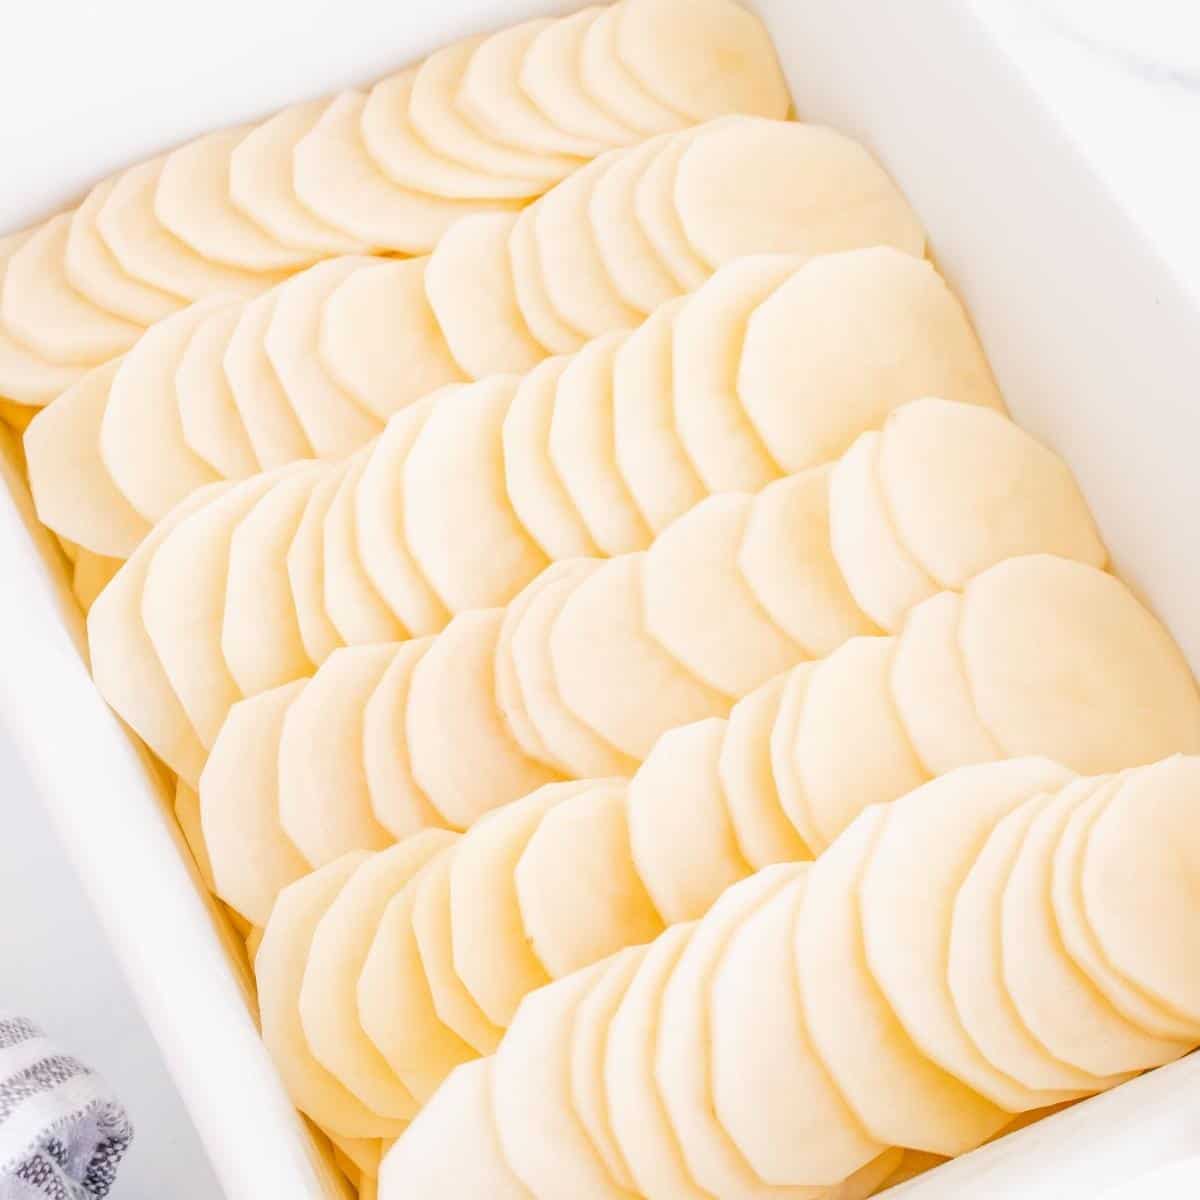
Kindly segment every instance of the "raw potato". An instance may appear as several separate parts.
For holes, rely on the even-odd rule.
[[[544,352],[554,354],[570,354],[578,350],[586,340],[582,333],[568,326],[557,314],[546,290],[543,266],[535,229],[536,210],[531,207],[516,218],[509,234],[509,255],[517,303],[534,340],[543,347]]]
[[[96,599],[122,566],[124,560],[116,558],[100,556],[89,551],[81,550],[78,555],[72,573],[72,590],[84,613],[88,612]]]
[[[322,473],[315,481],[287,554],[287,568],[302,644],[309,659],[318,666],[336,649],[343,644],[325,609],[324,534],[325,518],[350,464],[343,462]]]
[[[177,778],[174,795],[173,811],[189,853],[194,861],[202,883],[210,891],[215,891],[211,863],[201,823],[200,803],[198,793]]]
[[[673,278],[680,292],[689,292],[699,287],[709,275],[709,268],[696,254],[688,241],[675,205],[675,181],[678,164],[693,135],[690,131],[669,141],[662,151],[649,161],[635,186],[634,201],[635,214],[643,232],[653,247],[655,253]]]

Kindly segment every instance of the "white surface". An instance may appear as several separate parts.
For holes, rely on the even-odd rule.
[[[194,9],[137,0],[47,0],[21,8],[5,32],[10,49],[0,81],[1,231],[69,201],[104,171],[200,130],[258,115],[287,100],[372,77],[446,36],[569,3],[339,0],[216,0]],[[1042,257],[1053,265],[1030,300],[1053,316],[1045,352],[1053,361],[1044,372],[1032,347],[1008,346],[1003,311],[1020,292],[1000,262],[987,261],[996,303],[975,306],[988,348],[1005,362],[1004,380],[1023,417],[1070,451],[1094,491],[1129,447],[1129,472],[1162,486],[1160,509],[1120,486],[1108,493],[1112,519],[1103,522],[1154,597],[1200,641],[1194,602],[1200,586],[1193,554],[1173,564],[1166,535],[1189,536],[1162,515],[1194,512],[1199,501],[1192,462],[1107,409],[1096,430],[1087,406],[1117,393],[1089,375],[1087,332],[1073,310],[1087,308],[1100,362],[1115,364],[1129,404],[1145,410],[1145,425],[1174,400],[1176,424],[1189,419],[1180,387],[1156,388],[1135,366],[1160,332],[1168,356],[1195,325],[1169,326],[1177,310],[1166,286],[1165,330],[1149,322],[1154,300],[1127,243],[1096,257],[1091,269],[1069,257],[1074,247],[1102,247],[1107,210],[1059,213],[1054,162],[1038,160],[1050,138],[1023,165],[1030,178],[996,180],[982,163],[978,217],[1009,256],[1029,255],[1031,284]],[[1200,38],[1185,37],[1186,0],[977,0],[1019,65],[1188,288],[1200,295],[1200,168]],[[126,1098],[141,1133],[115,1198],[168,1195],[177,1200],[217,1194],[191,1126],[165,1080],[161,1061],[96,930],[27,779],[0,741],[0,791],[5,807],[0,866],[0,1001],[23,1009],[109,1076]],[[136,765],[86,699],[76,666],[29,610],[20,628],[5,624],[10,644],[28,665],[42,637],[44,670],[26,668],[25,688],[69,682],[63,697],[40,691],[31,707],[43,715],[76,710],[95,744],[84,750],[57,737],[47,743],[41,774],[69,818],[65,780],[74,777],[70,803],[110,806],[132,822],[144,822]],[[1047,1197],[1094,1196],[1097,1185],[1200,1148],[1200,1070],[1191,1061],[1136,1086],[1165,1098],[1154,1135],[1139,1132],[1137,1118],[1153,1119],[1153,1105],[1129,1088],[1067,1117],[1085,1148],[1108,1113],[1102,1174],[1083,1187],[1047,1182]],[[170,1014],[168,987],[186,975],[164,915],[147,921],[166,957],[146,962],[136,946],[124,946],[145,1001],[180,1071],[192,1014]],[[1015,239],[1013,228],[1032,237],[1036,205],[1019,206],[1011,226],[987,192],[1014,186],[1027,197],[1042,185],[1050,222],[1061,221],[1067,248],[1058,264],[1055,245]],[[963,1162],[976,1197],[1043,1194],[1010,1174],[997,1192],[979,1181],[998,1155],[990,1150]],[[178,940],[214,953],[193,903],[170,903]],[[229,988],[210,988],[204,962],[195,962],[196,1028],[221,1026],[202,1001],[230,1002]],[[1020,1136],[1030,1165],[1063,1147],[1048,1125]],[[237,1143],[237,1123],[222,1131],[210,1103],[208,1131],[228,1165],[248,1143]],[[970,242],[962,224],[912,188],[920,210],[957,228],[952,251]],[[110,922],[139,920],[132,888],[106,901]],[[0,611],[14,608],[7,586],[28,570],[10,556],[0,563]],[[179,876],[162,852],[163,831],[138,824],[139,839],[160,845],[154,873]],[[90,887],[102,886],[102,864],[89,862],[87,842],[76,847]],[[180,1072],[196,1103],[206,1063]],[[887,78],[887,55],[864,74],[863,89]],[[888,92],[903,123],[909,89],[901,82]],[[1054,358],[1062,338],[1075,339],[1079,361]],[[251,1092],[262,1083],[248,1049],[244,1074]],[[1127,373],[1111,344],[1123,333],[1129,338]],[[1122,291],[1134,288],[1130,322],[1120,326]],[[1045,394],[1056,368],[1075,384]],[[88,809],[87,820],[102,843],[104,815]],[[1004,123],[1006,113],[977,108],[974,119]],[[38,723],[24,712],[19,737],[33,738]],[[953,251],[947,261],[961,277],[970,264]],[[1190,1093],[1186,1103],[1169,1091],[1178,1077]],[[20,678],[21,663],[5,659],[8,680]],[[910,137],[903,154],[914,163],[922,156]],[[1109,290],[1110,305],[1088,294],[1093,286]],[[935,70],[937,43],[920,48]],[[1139,549],[1138,522],[1155,534]],[[234,1046],[246,1029],[230,1016]],[[780,12],[789,0],[766,0]],[[1075,244],[1071,224],[1085,226]],[[1126,1134],[1130,1151],[1110,1131]]]

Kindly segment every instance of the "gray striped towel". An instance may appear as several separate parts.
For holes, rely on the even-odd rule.
[[[132,1138],[132,1127],[126,1114],[99,1076],[70,1055],[63,1054],[31,1021],[0,1011],[0,1200],[90,1200],[108,1195],[115,1179],[117,1167]]]

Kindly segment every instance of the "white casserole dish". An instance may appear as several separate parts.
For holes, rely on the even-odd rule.
[[[1200,430],[1194,383],[1200,376],[1200,313],[961,0],[756,0],[785,62],[799,114],[857,136],[873,149],[910,197],[929,230],[938,263],[967,302],[1015,417],[1067,457],[1085,488],[1119,568],[1166,621],[1196,667],[1200,666],[1200,555],[1189,547],[1186,521],[1200,506],[1200,479],[1192,450]],[[153,772],[91,686],[82,657],[82,625],[48,538],[36,530],[11,439],[3,438],[6,489],[0,498],[0,719],[12,731],[112,939],[230,1200],[314,1200],[343,1192],[290,1106],[258,1039],[239,976],[181,845]],[[1197,1148],[1200,1056],[1193,1056],[983,1149],[905,1186],[903,1196],[1081,1200]],[[121,143],[119,155],[147,153],[211,125],[251,118],[288,100],[380,74],[455,36],[578,5],[540,0],[449,0],[382,13],[365,0],[307,4],[300,60],[251,72],[246,45],[272,57],[273,5],[249,6],[247,40],[222,63],[196,62],[197,77],[228,67],[220,93],[177,115],[162,105],[140,144]],[[96,143],[90,168],[71,158],[62,196],[115,165],[111,146]],[[53,194],[55,185],[30,175],[30,194]]]

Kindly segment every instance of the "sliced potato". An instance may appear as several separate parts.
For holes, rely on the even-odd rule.
[[[870,1137],[882,1145],[899,1145],[953,1156],[979,1144],[1008,1124],[1011,1114],[999,1109],[923,1056],[904,1030],[869,971],[858,912],[857,889],[885,817],[885,810],[877,807],[863,812],[812,867],[797,923],[795,941],[803,1014],[815,1052],[828,1070],[835,1085]]]
[[[629,784],[626,805],[631,850],[638,874],[659,912],[668,924],[700,918],[725,889],[752,871],[738,847],[717,767],[726,723],[711,719],[672,729],[662,735]]]
[[[513,283],[517,302],[523,319],[533,338],[549,354],[571,354],[578,350],[586,340],[581,332],[567,325],[558,315],[550,301],[546,288],[542,261],[535,230],[536,208],[532,207],[516,217],[509,234],[508,244]]]
[[[210,891],[215,892],[211,862],[201,822],[200,799],[197,791],[180,779],[175,780],[173,811],[187,848],[195,864],[202,883]]]
[[[281,826],[279,804],[279,748],[286,712],[305,685],[299,680],[235,703],[213,746],[199,781],[199,801],[202,826],[212,865],[215,893],[226,903],[257,926],[266,926],[279,891],[312,869]]]
[[[85,614],[124,563],[123,559],[101,556],[86,550],[80,550],[73,568],[71,584],[73,593]]]
[[[647,160],[634,192],[634,207],[638,222],[662,265],[674,279],[680,291],[689,292],[701,286],[711,273],[710,268],[696,253],[688,241],[675,202],[675,183],[679,162],[689,143],[695,135],[693,131],[686,130],[665,140],[658,152]]]
[[[325,518],[349,465],[343,461],[322,468],[322,476],[313,487],[286,555],[288,576],[302,643],[309,660],[317,667],[343,643],[325,608],[324,536]]]
[[[279,745],[278,788],[280,821],[289,837],[309,862],[319,867],[352,850],[380,850],[392,843],[392,837],[374,818],[363,763],[363,709],[395,653],[391,645],[346,647],[332,653],[289,706]]]
[[[637,873],[631,849],[626,802],[627,785],[616,780],[561,783],[542,789],[542,796],[549,795],[553,806],[545,809],[515,866],[515,882],[522,926],[533,954],[553,979],[589,966],[629,945],[648,943],[663,930],[663,922]]]
[[[801,664],[784,675],[778,711],[769,732],[768,751],[772,784],[778,796],[781,809],[808,849],[808,857],[816,857],[828,841],[818,828],[817,818],[807,792],[799,755],[800,733],[805,720],[808,694],[813,677],[821,666],[820,662]]]
[[[571,358],[557,380],[547,446],[549,460],[600,550],[610,556],[645,548],[652,537],[619,471],[614,456],[613,359],[627,335],[618,333],[595,339]]]
[[[413,777],[450,827],[466,829],[484,814],[559,777],[555,771],[525,755],[507,728],[496,700],[494,662],[503,610],[491,609],[464,613],[455,618],[416,665],[411,679],[405,726]]]

